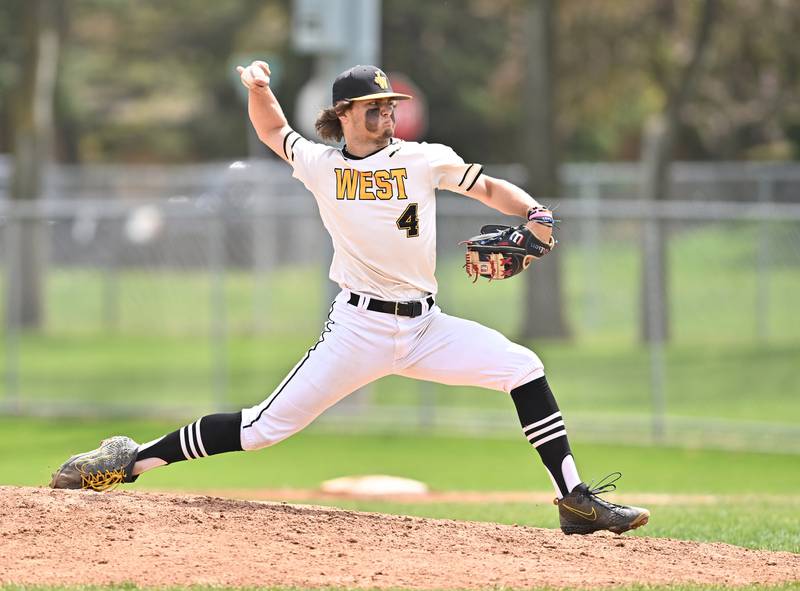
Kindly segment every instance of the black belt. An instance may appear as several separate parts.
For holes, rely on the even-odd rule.
[[[386,301],[370,298],[369,302],[366,308],[371,311],[381,312],[414,318],[423,314],[422,301],[412,301],[400,302]],[[358,307],[361,297],[357,294],[351,293],[348,303]],[[434,298],[430,296],[424,300],[428,303],[428,309],[432,308],[434,304]]]

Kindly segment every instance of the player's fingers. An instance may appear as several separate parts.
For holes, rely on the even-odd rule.
[[[271,71],[269,65],[265,62],[260,60],[256,60],[251,64],[255,66],[256,66],[262,70],[267,76],[271,76]]]
[[[240,75],[240,81],[248,90],[252,90],[259,87],[264,86],[264,84],[260,84],[253,78],[252,71],[250,67],[245,68],[241,66],[236,68]]]
[[[253,84],[260,87],[265,87],[269,84],[269,79],[267,75],[264,70],[257,66],[252,65],[247,68],[249,76],[252,80]]]
[[[240,80],[245,87],[249,89],[253,83],[252,78],[247,68],[241,66],[237,66],[236,70],[240,75]]]

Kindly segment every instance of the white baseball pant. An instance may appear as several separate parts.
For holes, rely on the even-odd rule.
[[[242,411],[241,443],[244,450],[254,450],[275,444],[303,429],[325,410],[359,388],[381,377],[392,374],[452,385],[469,385],[507,392],[544,375],[543,364],[534,352],[510,341],[502,334],[478,323],[444,314],[435,303],[430,309],[426,301],[422,300],[422,315],[414,318],[368,310],[369,297],[361,295],[357,306],[348,303],[352,292],[344,289],[335,299],[319,339],[264,402]]]

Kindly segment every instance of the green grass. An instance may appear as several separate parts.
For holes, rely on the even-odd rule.
[[[750,224],[707,224],[673,233],[669,251],[669,290],[674,342],[681,344],[751,343],[758,340],[757,318],[764,314],[769,343],[797,343],[800,312],[793,297],[800,288],[800,230],[796,225],[771,225],[769,257],[764,275],[757,272],[756,263],[762,229]],[[182,268],[178,260],[173,267],[127,269],[114,273],[101,269],[85,267],[53,268],[46,278],[47,332],[53,335],[93,334],[109,332],[124,335],[207,336],[213,327],[213,305],[217,287],[215,278],[203,270]],[[604,240],[595,246],[572,242],[569,235],[559,255],[564,275],[565,312],[578,342],[636,345],[638,332],[641,258],[639,228],[626,222],[604,224]],[[229,334],[266,336],[291,334],[303,329],[317,332],[330,298],[322,267],[315,265],[291,265],[260,273],[228,269],[222,280]],[[470,283],[463,273],[460,248],[443,247],[438,264],[439,300],[449,312],[490,324],[508,335],[517,334],[524,306],[525,281],[517,277],[511,281]],[[763,286],[766,299],[760,309],[757,295]]]
[[[68,336],[28,336],[23,339],[19,378],[23,403],[34,410],[38,401],[63,401],[72,405],[107,406],[116,403],[130,403],[142,407],[181,406],[201,412],[215,407],[215,361],[207,341],[194,338],[92,335]],[[800,383],[795,377],[800,343],[793,345],[672,346],[666,351],[667,413],[676,417],[708,417],[796,424],[800,421]],[[651,411],[648,353],[644,350],[629,346],[570,345],[551,343],[535,348],[545,363],[547,374],[564,412],[620,417],[647,414]],[[317,338],[313,335],[287,336],[279,340],[238,337],[229,339],[225,358],[228,399],[220,403],[221,408],[249,406],[265,398]],[[436,405],[469,409],[492,409],[514,413],[507,395],[476,388],[425,385]],[[370,387],[374,404],[417,404],[422,392],[420,383],[397,377],[388,377]]]
[[[177,406],[187,414],[251,405],[263,399],[317,339],[329,297],[323,272],[316,266],[296,266],[258,275],[229,269],[224,278],[226,339],[213,344],[214,279],[200,271],[151,269],[129,270],[113,275],[82,268],[55,269],[47,276],[47,330],[20,338],[18,379],[21,403],[27,411],[51,402],[63,402],[62,410],[76,407],[106,409],[118,404],[154,411]],[[770,225],[768,274],[760,277],[755,268],[761,231],[757,226],[728,223],[675,228],[670,247],[670,285],[673,338],[665,350],[666,410],[672,419],[708,418],[790,424],[800,423],[800,381],[795,378],[800,355],[800,308],[794,302],[800,287],[797,225]],[[617,418],[646,418],[652,409],[649,353],[637,341],[640,252],[638,227],[626,221],[604,225],[604,240],[597,249],[565,238],[562,256],[566,312],[575,337],[567,343],[542,342],[528,343],[542,358],[559,400],[568,415],[582,414],[599,424]],[[439,261],[440,303],[446,312],[477,320],[513,336],[518,331],[525,297],[524,280],[472,284],[464,277],[454,249],[446,249]],[[369,395],[376,405],[416,405],[424,394],[442,408],[509,411],[508,397],[478,389],[431,386],[423,392],[417,383],[391,376],[373,385]],[[226,400],[216,400],[220,366],[227,389]],[[758,285],[767,286],[765,303],[757,314]],[[764,314],[766,334],[759,336],[757,315]],[[6,371],[6,355],[0,355],[0,375]]]
[[[313,426],[272,448],[252,453],[218,455],[199,462],[185,462],[147,475],[136,487],[169,489],[315,487],[323,480],[347,474],[388,473],[422,480],[438,490],[549,490],[551,486],[534,451],[523,438],[493,439],[412,434],[350,435],[327,433]],[[794,495],[800,488],[800,456],[793,455],[575,443],[576,456],[585,479],[596,479],[614,470],[623,471],[622,490],[632,492],[658,492],[702,494]],[[179,423],[106,420],[88,421],[0,418],[0,484],[39,485],[47,482],[50,474],[66,457],[67,453],[92,449],[106,436],[123,432],[144,443],[178,427]]]

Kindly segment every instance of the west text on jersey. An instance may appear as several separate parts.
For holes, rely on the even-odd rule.
[[[349,168],[335,168],[336,180],[336,200],[389,200],[395,197],[399,200],[406,199],[405,181],[407,177],[407,168],[395,168],[387,170],[383,169],[372,171],[361,171]]]

